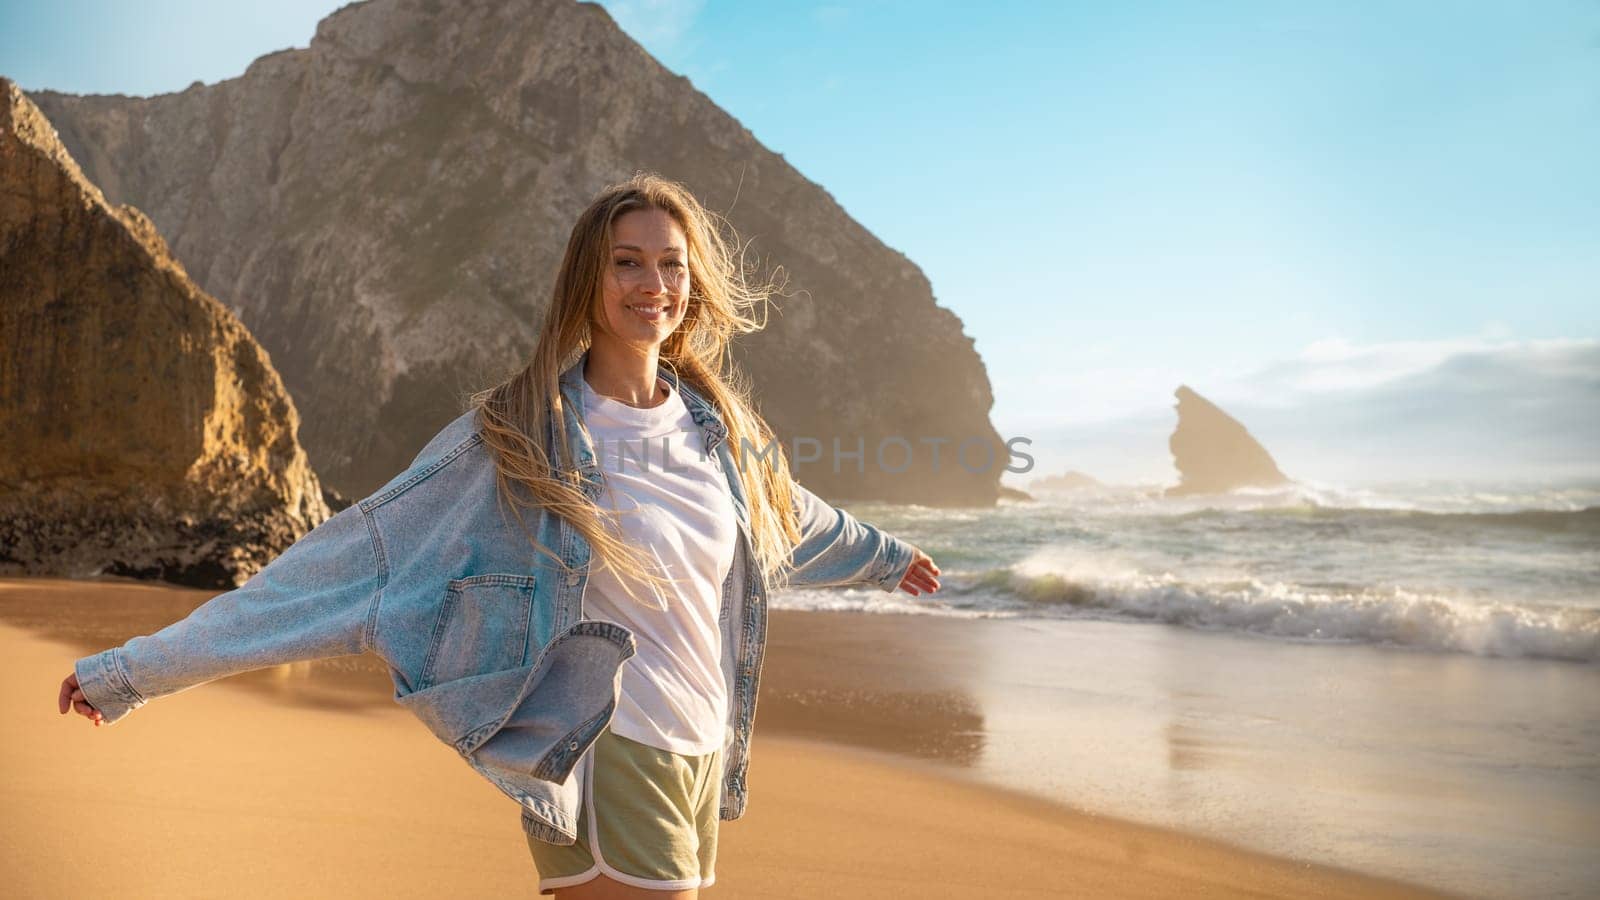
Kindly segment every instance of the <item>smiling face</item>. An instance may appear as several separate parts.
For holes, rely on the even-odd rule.
[[[614,219],[610,255],[602,281],[602,314],[607,327],[594,329],[593,340],[596,344],[613,341],[638,351],[659,351],[660,345],[682,323],[687,309],[690,281],[687,243],[683,229],[667,212],[654,208],[630,210]]]

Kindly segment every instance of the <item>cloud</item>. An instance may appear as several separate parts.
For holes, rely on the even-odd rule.
[[[1290,357],[1229,378],[1177,377],[1157,387],[1152,379],[1140,379],[1163,405],[1131,406],[1118,418],[1029,429],[1042,472],[1075,467],[1103,477],[1170,480],[1172,471],[1166,441],[1176,421],[1169,398],[1177,383],[1187,383],[1242,422],[1268,448],[1291,478],[1351,482],[1429,478],[1600,478],[1600,342],[1593,339],[1515,340],[1486,336],[1432,341],[1355,344],[1340,340],[1319,341]],[[1137,374],[1121,370],[1109,383],[1129,383]],[[1085,372],[1085,384],[1097,379]]]
[[[1271,406],[1240,398],[1226,407],[1277,454],[1300,457],[1306,466],[1342,479],[1366,472],[1404,478],[1491,475],[1522,477],[1600,475],[1600,342],[1589,340],[1512,342],[1496,341],[1456,349],[1429,364],[1367,384],[1352,385],[1328,374],[1319,363],[1306,363],[1298,392],[1283,394]],[[1376,366],[1395,357],[1361,352],[1335,363],[1341,373],[1365,360]]]
[[[1359,345],[1337,338],[1312,343],[1294,358],[1273,363],[1254,372],[1214,388],[1220,395],[1237,400],[1278,405],[1293,405],[1320,394],[1377,389],[1386,384],[1403,384],[1405,380],[1461,361],[1476,359],[1524,369],[1531,372],[1564,359],[1589,359],[1600,345],[1592,339],[1569,340],[1519,341],[1488,337],[1470,337],[1454,339],[1398,342]]]

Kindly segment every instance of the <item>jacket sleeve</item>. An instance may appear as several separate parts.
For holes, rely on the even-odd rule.
[[[291,661],[359,653],[370,645],[370,628],[382,579],[377,545],[364,512],[354,504],[309,532],[243,585],[209,600],[183,619],[148,636],[135,637],[122,646],[77,660],[74,668],[85,696],[109,725],[153,698],[171,694],[232,674]]]
[[[874,584],[885,591],[894,591],[910,566],[915,554],[911,545],[830,505],[796,482],[794,490],[801,537],[793,552],[788,583],[793,586],[817,587],[856,584]]]

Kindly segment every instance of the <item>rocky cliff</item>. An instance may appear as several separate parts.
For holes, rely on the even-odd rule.
[[[1271,487],[1290,483],[1267,451],[1241,423],[1187,386],[1181,386],[1176,390],[1178,422],[1169,442],[1175,465],[1180,474],[1180,484],[1165,491],[1168,496],[1225,492],[1244,487]]]
[[[0,486],[0,573],[86,575],[103,573],[162,578],[205,587],[234,587],[328,515],[317,479],[296,439],[297,413],[267,355],[232,314],[191,282],[148,220],[132,206],[112,207],[80,171],[44,116],[13,83],[0,78]]]
[[[302,438],[322,478],[345,493],[363,495],[403,468],[434,431],[462,408],[464,394],[513,372],[530,353],[571,223],[597,190],[642,168],[682,181],[712,208],[724,212],[766,264],[785,267],[794,293],[763,333],[742,339],[734,355],[753,379],[764,413],[783,439],[815,438],[822,459],[797,469],[806,485],[835,498],[869,497],[939,504],[993,502],[1007,456],[986,416],[993,400],[984,368],[955,314],[936,305],[926,277],[685,80],[661,67],[597,6],[564,0],[373,0],[344,7],[321,22],[309,47],[262,56],[239,78],[151,98],[41,94],[38,99],[75,155],[109,195],[145,208],[203,287],[228,300],[276,362],[305,419]],[[960,441],[976,438],[994,450],[994,464],[974,473],[953,457]],[[880,470],[876,450],[896,436],[916,450],[903,473],[904,448],[890,443]],[[936,470],[931,451],[936,438],[950,439]],[[834,439],[846,453],[864,447],[864,458],[833,458]],[[975,445],[966,459],[974,470],[986,459]]]

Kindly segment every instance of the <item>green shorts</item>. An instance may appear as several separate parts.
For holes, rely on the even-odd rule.
[[[584,883],[602,874],[625,885],[662,890],[684,890],[709,887],[713,883],[719,819],[721,750],[702,756],[683,756],[612,734],[608,727],[594,743],[586,770],[575,844],[566,847],[527,837],[539,878],[540,894]]]

